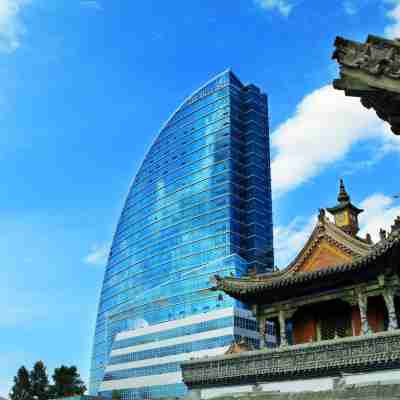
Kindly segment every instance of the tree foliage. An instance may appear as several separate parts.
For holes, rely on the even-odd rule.
[[[31,400],[33,399],[32,395],[32,391],[29,373],[27,369],[23,365],[18,371],[16,376],[14,378],[14,384],[9,395],[11,400]]]
[[[55,368],[53,376],[53,384],[50,384],[45,365],[42,361],[37,361],[30,372],[23,366],[18,370],[17,374],[14,378],[14,383],[10,395],[10,400],[46,400],[72,396],[79,395],[83,395],[86,390],[84,383],[81,379],[77,369],[75,366],[68,367],[63,365],[59,368]],[[116,398],[113,400],[120,400]]]
[[[121,400],[121,395],[119,391],[117,390],[113,390],[111,394],[111,396],[112,400]]]
[[[46,368],[42,360],[35,363],[32,371],[30,373],[30,378],[31,388],[32,394],[35,400],[47,400],[49,397],[49,381]]]
[[[61,397],[65,397],[77,395],[83,395],[86,390],[86,387],[81,379],[76,367],[74,366],[68,367],[63,365],[60,368],[56,368],[52,377],[55,384],[52,387],[52,397],[57,398]]]

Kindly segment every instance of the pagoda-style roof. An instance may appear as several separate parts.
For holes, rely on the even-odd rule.
[[[344,90],[347,96],[359,97],[363,106],[369,109],[372,108],[377,112],[378,117],[390,124],[393,132],[399,136],[400,132],[400,40],[391,40],[371,35],[369,35],[365,43],[348,40],[341,37],[337,37],[334,44],[336,48],[332,58],[337,60],[340,66],[340,79],[336,79],[333,83],[334,88],[340,90]]]
[[[325,268],[334,264],[340,264],[351,261],[355,257],[366,255],[370,250],[372,245],[365,240],[347,233],[328,220],[325,215],[321,209],[318,221],[314,229],[305,245],[289,266],[274,274],[285,276],[295,273]],[[314,257],[324,255],[318,258]]]
[[[351,237],[329,222],[320,220],[313,232],[307,244],[293,262],[285,269],[269,274],[254,276],[248,276],[240,278],[230,277],[215,277],[216,284],[215,289],[223,291],[238,300],[249,303],[261,300],[265,303],[292,297],[298,293],[306,293],[316,288],[328,288],[338,284],[357,282],[383,273],[385,268],[389,268],[394,265],[400,267],[398,263],[393,263],[393,257],[400,259],[400,217],[392,228],[392,233],[375,245],[371,245],[359,239]],[[301,267],[310,249],[318,240],[320,230],[323,230],[322,236],[328,237],[332,240],[341,239],[346,235],[346,240],[341,242],[341,246],[354,255],[348,262],[342,262],[338,264],[321,266],[310,270],[302,270]]]
[[[337,205],[333,207],[327,208],[327,211],[333,214],[346,209],[351,209],[357,215],[363,212],[364,210],[358,208],[351,203],[351,199],[345,188],[344,184],[343,179],[340,179],[340,187],[338,196],[337,201],[338,199],[338,203]]]

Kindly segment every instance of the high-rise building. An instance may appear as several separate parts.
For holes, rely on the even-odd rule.
[[[163,127],[146,156],[131,186],[115,233],[106,268],[97,317],[91,368],[91,393],[109,395],[114,389],[119,390],[123,400],[181,395],[186,391],[181,379],[180,361],[203,355],[224,353],[234,339],[243,339],[254,345],[259,344],[255,321],[243,306],[221,292],[213,291],[210,279],[214,274],[239,276],[251,271],[260,273],[271,271],[273,267],[272,219],[267,98],[255,85],[243,85],[231,71],[225,71],[192,94],[172,115]]]

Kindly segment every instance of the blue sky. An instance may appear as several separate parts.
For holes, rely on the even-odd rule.
[[[355,203],[368,209],[362,220],[362,235],[369,231],[375,237],[380,226],[388,226],[400,210],[400,205],[392,196],[399,192],[400,142],[374,114],[363,109],[357,99],[347,98],[329,86],[337,71],[331,55],[336,34],[364,41],[368,33],[400,37],[400,2],[380,0],[217,0],[162,1],[98,0],[0,0],[0,254],[0,395],[7,395],[17,368],[23,364],[30,368],[36,360],[43,359],[51,370],[62,363],[78,365],[84,379],[88,378],[94,322],[106,255],[129,184],[149,146],[163,122],[185,97],[213,76],[229,67],[244,81],[254,82],[268,92],[270,109],[277,265],[285,265],[304,241],[312,226],[317,209],[335,203],[339,178],[343,177]]]

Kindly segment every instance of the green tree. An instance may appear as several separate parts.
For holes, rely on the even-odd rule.
[[[11,400],[33,400],[30,379],[28,370],[23,366],[18,370],[17,374],[14,378],[14,384],[9,395]]]
[[[49,381],[46,368],[42,360],[35,363],[32,371],[30,373],[31,392],[35,400],[45,400],[49,399]]]
[[[76,367],[74,366],[68,367],[63,365],[59,368],[56,368],[52,377],[54,382],[51,392],[52,397],[55,398],[65,397],[77,395],[83,395],[86,390],[86,387],[81,379]]]
[[[112,400],[121,400],[121,396],[119,391],[117,390],[113,390],[111,396]]]

